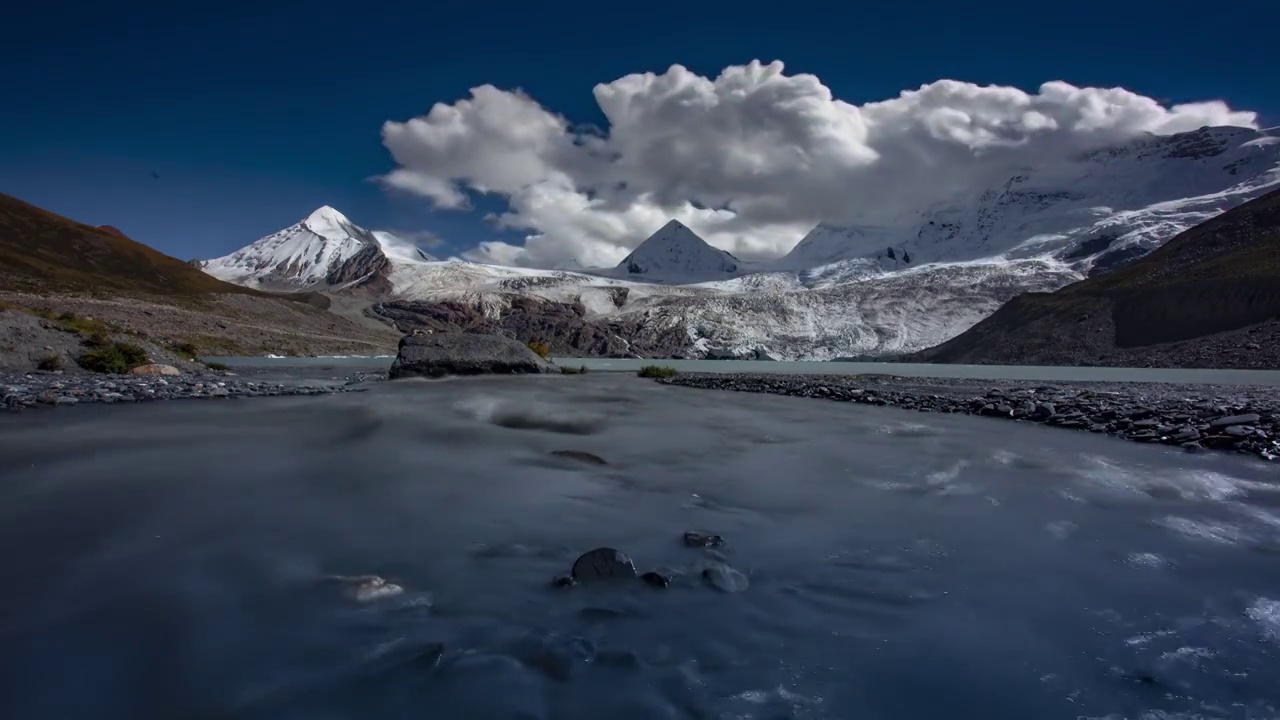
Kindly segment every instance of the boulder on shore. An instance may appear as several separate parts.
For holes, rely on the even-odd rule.
[[[176,376],[181,375],[181,371],[176,367],[169,365],[152,363],[135,367],[130,370],[130,374],[135,375],[166,376]]]
[[[436,377],[459,375],[543,373],[552,371],[555,367],[519,341],[500,335],[453,332],[446,332],[427,335],[414,335],[403,337],[400,342],[398,353],[389,371],[390,379],[415,376]]]

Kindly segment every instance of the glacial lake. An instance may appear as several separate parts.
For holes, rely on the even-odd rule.
[[[553,358],[557,364],[570,367],[584,366],[593,371],[633,372],[646,365],[658,364],[686,372],[737,373],[823,374],[840,375],[879,374],[907,376],[1051,382],[1156,382],[1198,384],[1230,384],[1280,386],[1280,370],[1245,370],[1029,366],[967,365],[854,362],[790,362],[711,360],[657,360],[590,358]],[[332,367],[336,369],[377,369],[389,367],[395,357],[244,357],[210,358],[234,367]]]
[[[1276,718],[1280,704],[1280,486],[1273,465],[1223,453],[1197,453],[994,419],[665,386],[617,372],[592,374],[380,382],[363,392],[318,396],[73,407],[0,416],[0,643],[0,716],[8,720],[134,720],[138,718],[649,720],[1156,718]],[[640,568],[669,574],[672,586],[550,587],[580,553],[601,545],[622,549]],[[403,594],[362,603],[341,596],[325,578],[373,573],[404,587]],[[720,592],[700,576],[712,563],[728,563],[750,581],[740,592]],[[728,541],[716,554],[680,542],[685,530],[719,533]],[[596,454],[608,464],[589,464],[551,454],[565,449]]]

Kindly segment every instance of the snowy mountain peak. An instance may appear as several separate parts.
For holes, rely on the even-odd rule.
[[[352,234],[349,229],[356,226],[344,215],[330,206],[325,205],[312,212],[299,223],[314,233],[323,237],[340,241]]]
[[[205,261],[201,266],[204,271],[220,279],[254,287],[296,289],[320,284],[335,270],[370,244],[379,244],[373,234],[353,224],[337,210],[327,205],[314,211],[302,220],[280,231],[268,235],[229,255]]]
[[[780,269],[797,269],[842,263],[897,271],[906,252],[915,264],[1043,257],[1069,261],[1081,271],[1102,270],[1151,250],[1166,239],[1221,212],[1260,195],[1280,182],[1280,144],[1258,130],[1235,127],[1207,127],[1174,135],[1148,137],[1076,156],[1071,162],[1013,170],[989,186],[965,189],[942,201],[906,215],[890,226],[849,226],[819,225],[774,266]]]
[[[733,255],[710,245],[687,226],[673,219],[635,248],[610,274],[644,281],[668,284],[675,283],[692,283],[725,279],[739,272],[741,264]]]

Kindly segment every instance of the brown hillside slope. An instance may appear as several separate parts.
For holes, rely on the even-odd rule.
[[[130,239],[112,227],[99,228],[73,221],[10,196],[0,193],[0,275],[5,289],[55,290],[89,292],[106,289],[157,294],[246,293],[247,289],[218,280],[178,260]]]
[[[1028,293],[1012,299],[991,316],[950,341],[903,359],[907,361],[944,363],[1280,369],[1280,191],[1274,191],[1183,232],[1137,262],[1114,272],[1072,284],[1053,293]]]
[[[111,227],[98,228],[68,219],[12,197],[0,193],[0,306],[11,305],[47,313],[69,313],[97,318],[124,333],[164,342],[192,343],[208,354],[378,354],[394,348],[399,336],[393,331],[367,327],[325,311],[330,300],[316,293],[272,294],[221,281],[186,263],[133,240]]]

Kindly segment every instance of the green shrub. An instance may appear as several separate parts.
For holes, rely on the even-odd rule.
[[[106,324],[96,319],[84,317],[69,312],[65,312],[51,318],[52,313],[46,313],[45,316],[57,323],[61,328],[67,331],[90,337],[104,334],[110,329]]]
[[[654,379],[675,377],[678,374],[676,369],[665,366],[649,365],[641,368],[637,373],[639,377],[646,378],[654,378]]]
[[[204,362],[205,367],[211,370],[223,372],[229,370],[229,366],[225,364],[218,362]]]
[[[92,372],[122,374],[149,362],[146,352],[142,348],[132,344],[113,341],[99,334],[91,337],[86,343],[90,349],[80,355],[77,361],[81,367]]]
[[[177,342],[170,345],[169,349],[179,356],[186,359],[195,361],[198,360],[200,351],[199,347],[192,343],[183,341],[185,342]]]
[[[582,374],[586,374],[588,371],[587,367],[584,365],[577,368],[565,367],[561,367],[560,370],[562,374],[568,374],[573,375]]]
[[[61,357],[55,355],[51,355],[40,359],[36,365],[37,369],[50,372],[63,370],[64,368]]]
[[[527,343],[527,347],[544,359],[548,358],[550,354],[549,346],[545,343],[540,341],[531,341]]]

